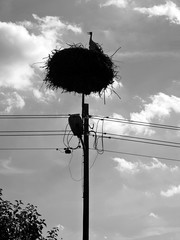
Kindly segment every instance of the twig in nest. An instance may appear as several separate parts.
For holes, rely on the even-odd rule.
[[[121,48],[120,46],[111,56],[111,59]]]

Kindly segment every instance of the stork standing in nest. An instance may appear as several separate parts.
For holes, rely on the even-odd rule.
[[[88,32],[89,36],[90,34],[89,45],[89,50],[92,50],[98,52],[103,53],[103,50],[101,46],[97,43],[92,40],[92,32]]]

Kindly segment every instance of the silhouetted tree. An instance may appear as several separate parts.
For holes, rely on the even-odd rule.
[[[37,212],[37,207],[28,203],[25,207],[21,200],[15,200],[15,203],[11,203],[10,201],[4,200],[2,198],[2,189],[0,189],[0,239],[3,240],[57,240],[59,228],[55,227],[51,230],[47,232],[47,237],[43,237],[42,235],[42,231],[45,226],[46,226],[45,219],[41,219],[41,215]]]

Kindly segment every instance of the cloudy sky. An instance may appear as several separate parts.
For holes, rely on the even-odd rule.
[[[1,115],[44,115],[81,113],[81,96],[47,89],[43,82],[45,73],[42,67],[48,55],[54,48],[67,47],[67,43],[81,43],[88,48],[89,37],[86,32],[93,31],[93,39],[102,45],[105,53],[112,55],[121,45],[121,49],[112,57],[121,77],[120,83],[115,82],[114,89],[121,99],[115,94],[106,93],[106,105],[103,99],[96,96],[86,97],[92,116],[106,116],[123,120],[125,122],[104,121],[103,132],[119,135],[114,139],[104,139],[104,153],[100,154],[95,150],[90,151],[90,235],[91,240],[180,240],[180,170],[179,143],[180,134],[177,128],[155,128],[148,125],[150,123],[169,125],[180,127],[180,3],[176,0],[171,1],[159,0],[50,0],[0,0],[0,109]],[[67,136],[51,136],[17,136],[5,137],[3,131],[53,131],[64,131],[68,122],[67,118],[5,119],[0,117],[0,187],[3,188],[4,198],[11,200],[20,199],[38,206],[38,210],[46,220],[49,228],[60,225],[60,236],[65,240],[79,240],[82,235],[82,149],[74,150],[73,154],[67,155],[55,148],[64,148],[67,141]],[[102,131],[102,122],[92,119],[90,124],[96,130]],[[132,124],[126,124],[126,120],[145,122],[143,126]],[[76,147],[79,141],[75,138],[69,142],[72,147]],[[143,143],[146,139],[154,139],[156,144]],[[90,146],[93,150],[94,138],[90,136]],[[19,150],[2,150],[3,148],[22,148]],[[29,150],[24,148],[44,148],[44,150]],[[127,141],[127,136],[131,136],[130,140],[137,140],[142,142]],[[98,148],[101,149],[101,138],[98,143]],[[138,156],[145,155],[150,157]]]

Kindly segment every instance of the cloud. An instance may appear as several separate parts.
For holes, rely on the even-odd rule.
[[[126,159],[118,158],[114,158],[113,160],[117,162],[118,164],[119,165],[115,168],[119,171],[122,172],[127,172],[131,174],[137,173],[139,171],[138,167],[138,163],[137,162],[133,163],[129,161],[124,160]]]
[[[158,16],[165,16],[171,23],[180,24],[180,9],[175,3],[171,1],[167,1],[166,4],[158,5],[153,6],[153,7],[148,8],[142,7],[144,8],[138,7],[134,8],[134,10],[139,12],[143,14],[147,14],[149,17]]]
[[[9,113],[13,111],[15,109],[23,109],[25,105],[25,101],[24,100],[18,93],[14,91],[15,92],[10,92],[6,93],[2,92],[0,93],[1,107],[0,105],[1,109],[1,113]]]
[[[158,159],[154,158],[152,160],[149,164],[145,164],[139,161],[138,162],[134,162],[126,161],[125,159],[119,158],[113,158],[114,161],[118,163],[118,166],[117,164],[116,168],[119,172],[123,172],[133,174],[146,171],[151,171],[155,169],[167,170],[168,168],[169,167],[165,164],[159,161]],[[170,171],[173,171],[171,170],[175,168],[170,168]]]
[[[96,209],[94,210],[96,214],[93,218],[93,229],[100,233],[108,236],[108,239],[119,239],[118,237],[114,238],[116,233],[120,233],[121,235],[120,239],[143,239],[150,237],[166,234],[170,232],[174,232],[178,229],[173,228],[167,215],[164,215],[158,211],[162,206],[165,212],[167,208],[171,206],[172,202],[164,201],[160,195],[161,189],[166,189],[167,186],[172,185],[176,185],[180,179],[180,168],[173,165],[172,166],[156,159],[143,160],[139,158],[138,160],[136,159],[129,160],[125,158],[117,157],[113,158],[114,166],[116,172],[111,179],[106,174],[107,181],[103,186],[103,191],[98,192],[99,188],[98,186],[96,194],[98,202],[96,201],[95,205]],[[178,210],[179,202],[176,198],[176,205]],[[109,192],[104,190],[109,188]],[[103,196],[97,196],[103,193]],[[105,228],[107,232],[103,232]],[[101,201],[103,197],[104,201]]]
[[[173,95],[169,96],[161,92],[158,94],[150,97],[150,98],[152,102],[147,104],[145,103],[143,107],[143,110],[138,113],[137,112],[133,113],[130,114],[130,119],[134,121],[140,121],[148,123],[152,122],[154,120],[161,122],[165,119],[169,117],[170,117],[171,112],[173,111],[176,113],[180,113],[180,107],[179,109],[180,102],[180,98],[177,97]],[[139,134],[152,135],[155,131],[151,129],[148,127],[134,126],[131,128]]]
[[[116,121],[118,122],[114,121],[104,121],[103,124],[101,120],[99,123],[99,120],[93,120],[93,123],[96,124],[96,128],[98,131],[102,131],[102,123],[103,125],[103,132],[110,133],[121,134],[119,135],[124,134],[128,134],[129,132],[129,125],[127,123],[123,123],[123,120],[127,120],[121,115],[116,113],[113,113],[112,116],[112,118],[118,119],[122,120],[122,122]]]
[[[126,8],[128,5],[128,0],[109,0],[107,1],[103,4],[100,4],[100,7],[117,6],[115,7],[122,8]]]
[[[157,215],[152,212],[149,214],[149,218],[150,217],[157,219],[158,219],[158,215]]]
[[[155,169],[159,169],[164,170],[168,169],[167,165],[159,161],[158,159],[154,158],[153,157],[153,161],[149,164],[144,164],[140,163],[140,167],[145,170],[149,171]],[[173,168],[169,168],[171,172],[171,170]]]
[[[157,159],[151,159],[147,162],[143,162],[141,159],[132,161],[117,157],[116,157],[112,160],[117,163],[116,164],[115,168],[117,172],[119,172],[121,179],[122,183],[126,186],[132,189],[143,191],[146,198],[151,199],[159,195],[162,190],[163,186],[165,188],[170,185],[176,185],[179,181],[180,180],[179,176],[180,170],[178,166],[169,166],[166,164],[162,162]]]
[[[50,89],[46,89],[42,91],[38,90],[37,88],[33,88],[33,94],[35,98],[38,102],[47,103],[51,101],[55,100],[56,96],[55,92],[54,91]]]
[[[130,119],[131,121],[135,121],[142,122],[142,124],[128,124],[128,119],[124,118],[122,115],[115,113],[112,114],[112,118],[115,119],[115,120],[109,121],[104,121],[104,132],[110,132],[115,134],[124,135],[128,135],[134,133],[138,135],[146,135],[150,136],[154,134],[155,134],[155,130],[151,128],[148,124],[152,122],[159,122],[161,123],[165,121],[165,119],[170,118],[172,112],[174,112],[178,114],[180,113],[180,98],[177,97],[173,95],[170,96],[160,92],[160,93],[151,96],[148,98],[152,101],[150,103],[146,103],[143,99],[142,102],[142,110],[139,112],[134,112],[130,113]],[[102,126],[102,122],[98,122],[98,130],[101,131]],[[117,119],[121,121],[116,121],[116,120]],[[97,121],[94,122],[97,124]],[[144,122],[146,125],[143,125]]]
[[[51,41],[55,43],[59,40],[62,40],[57,38],[59,37],[57,36],[62,36],[63,33],[69,30],[77,34],[78,34],[82,33],[82,29],[78,26],[74,24],[71,24],[67,22],[62,22],[59,17],[53,16],[48,16],[41,18],[39,17],[35,14],[33,14],[34,19],[37,20],[38,24],[37,26],[40,30],[40,31],[47,39],[51,39]]]
[[[74,24],[70,24],[66,22],[61,21],[58,17],[47,16],[43,18],[38,17],[37,15],[33,14],[34,22],[35,23],[27,21],[14,23],[12,22],[0,22],[0,50],[1,54],[0,59],[0,87],[9,87],[22,90],[29,89],[33,84],[33,80],[36,76],[36,68],[31,66],[34,63],[40,61],[45,57],[47,57],[51,50],[58,46],[62,46],[63,42],[63,34],[70,31],[76,34],[81,33],[81,28]]]
[[[15,174],[25,174],[33,172],[30,170],[25,170],[12,166],[12,160],[10,159],[6,159],[4,160],[0,160],[0,174],[6,175]]]
[[[113,113],[111,117],[115,120],[109,121],[104,121],[103,124],[103,132],[105,133],[109,133],[121,135],[140,134],[147,135],[151,135],[155,133],[156,132],[149,127],[149,126],[129,124],[129,121],[121,115],[116,113]],[[130,120],[137,121],[145,121],[147,124],[148,122],[148,121],[144,119],[141,119],[141,114],[139,113],[131,113],[132,116],[131,116]],[[102,126],[102,122],[97,122],[95,119],[94,122],[94,123],[99,125],[98,126],[96,125],[99,132],[101,132]],[[135,116],[137,115],[138,117]],[[117,119],[117,122],[116,120]]]
[[[172,186],[166,191],[162,191],[160,192],[161,196],[169,198],[169,197],[173,197],[175,195],[180,194],[180,184],[179,186],[175,187],[177,186]]]

